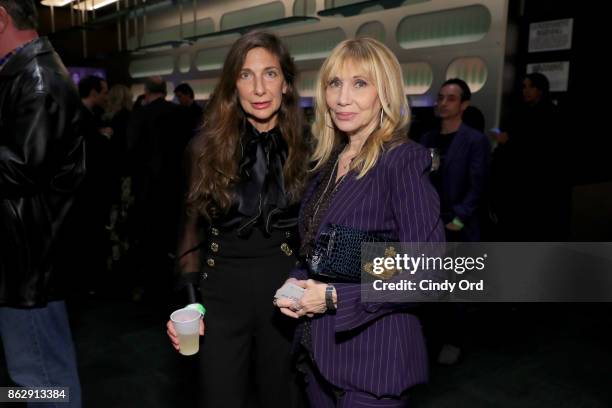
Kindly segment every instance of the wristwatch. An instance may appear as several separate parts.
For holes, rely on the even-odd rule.
[[[326,307],[328,311],[334,311],[336,310],[336,306],[333,301],[333,294],[335,289],[333,285],[329,284],[328,284],[325,291],[325,297]]]

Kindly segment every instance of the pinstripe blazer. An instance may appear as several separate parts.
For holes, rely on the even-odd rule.
[[[322,314],[312,319],[312,343],[314,360],[323,376],[331,383],[344,390],[364,391],[379,396],[397,396],[413,385],[425,382],[428,376],[428,367],[424,340],[419,320],[396,303],[361,303],[361,286],[357,284],[336,283],[338,306],[336,314]],[[383,153],[377,164],[364,178],[357,180],[354,172],[349,173],[335,194],[323,219],[319,232],[328,224],[333,223],[352,227],[377,234],[395,236],[400,242],[444,242],[443,226],[439,218],[439,200],[436,192],[429,180],[430,156],[426,149],[411,141]],[[302,205],[304,209],[310,199],[319,181],[316,176],[307,191]],[[295,269],[290,275],[299,279],[308,279],[308,274],[305,269]]]

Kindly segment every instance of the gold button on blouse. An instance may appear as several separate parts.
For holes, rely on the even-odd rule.
[[[219,244],[215,242],[211,243],[210,249],[214,252],[218,252],[219,248]]]
[[[210,267],[214,267],[215,265],[215,260],[211,258],[207,259],[207,265]]]
[[[219,230],[216,228],[212,228],[211,231],[212,235],[217,236],[219,235]]]

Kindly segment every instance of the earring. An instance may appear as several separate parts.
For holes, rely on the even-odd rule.
[[[380,120],[380,124],[379,127],[382,127],[384,122],[384,109],[381,108]]]

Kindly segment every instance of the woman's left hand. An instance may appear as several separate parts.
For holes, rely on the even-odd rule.
[[[325,293],[327,285],[328,284],[309,279],[305,282],[305,291],[298,305],[298,309],[294,312],[299,316],[305,316],[312,317],[316,314],[321,314],[326,312],[327,310],[325,298]]]
[[[295,281],[293,282],[305,289],[304,293],[300,301],[296,302],[290,299],[278,299],[275,304],[280,308],[282,313],[293,318],[298,318],[303,316],[312,317],[316,314],[321,314],[327,311],[325,296],[327,285],[328,284],[310,279],[303,281]],[[334,304],[336,301],[336,294],[334,290]]]

